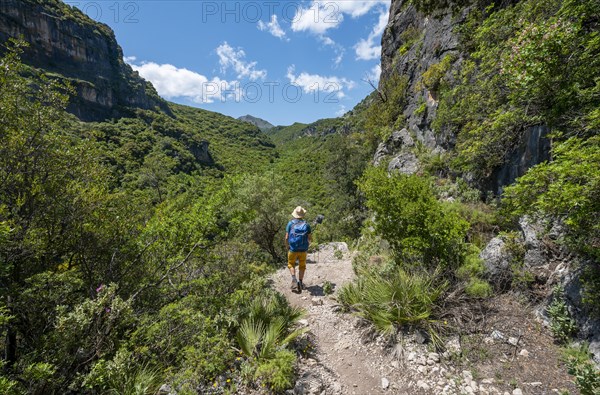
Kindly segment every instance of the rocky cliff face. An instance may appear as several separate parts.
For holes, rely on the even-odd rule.
[[[382,70],[381,81],[385,80],[393,74],[399,74],[408,78],[408,104],[404,110],[409,130],[418,139],[431,148],[443,143],[443,139],[436,137],[431,128],[431,122],[435,117],[438,103],[436,90],[426,87],[422,82],[422,75],[433,66],[440,64],[444,58],[452,59],[449,65],[447,74],[451,75],[450,70],[460,64],[461,55],[458,49],[458,37],[455,31],[456,26],[464,20],[464,15],[453,15],[452,10],[440,10],[430,17],[419,12],[413,5],[407,5],[405,0],[392,0],[389,21],[382,38],[382,51],[381,62]]]
[[[439,102],[437,86],[428,86],[425,76],[429,74],[438,73],[452,86],[454,73],[461,65],[465,57],[460,48],[457,27],[464,22],[470,9],[439,9],[428,15],[423,14],[405,0],[392,0],[389,21],[382,38],[382,52],[381,61],[382,71],[381,80],[384,81],[394,74],[404,76],[408,79],[407,102],[404,112],[406,119],[406,132],[432,150],[441,151],[453,148],[456,136],[452,132],[445,130],[433,130],[432,123],[435,118]],[[504,186],[511,184],[531,167],[549,158],[550,143],[546,136],[548,129],[541,125],[524,130],[521,140],[516,148],[506,156],[504,163],[496,169],[488,180],[477,186],[482,190],[500,194]],[[407,146],[395,144],[392,138],[379,147],[376,159],[380,160],[383,152],[395,163],[394,168],[405,173],[416,172],[419,167],[415,157],[408,161],[409,168],[402,167],[403,160],[407,155]]]
[[[71,102],[68,110],[84,121],[98,121],[124,115],[128,108],[152,109],[158,107],[168,112],[166,102],[159,98],[151,84],[145,81],[124,62],[122,50],[117,43],[113,31],[106,26],[93,21],[77,9],[55,0],[42,1],[30,0],[1,0],[0,5],[0,43],[4,43],[10,38],[22,38],[31,44],[22,57],[23,63],[63,77],[72,83],[78,94]],[[0,52],[5,49],[0,46]]]

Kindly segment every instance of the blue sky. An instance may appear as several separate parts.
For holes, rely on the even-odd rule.
[[[191,0],[185,1],[145,0],[131,1],[98,0],[94,1],[66,1],[81,9],[94,19],[107,24],[114,30],[127,62],[145,78],[153,83],[160,95],[168,100],[226,114],[234,117],[249,114],[262,118],[276,125],[285,125],[341,115],[362,100],[372,89],[365,80],[377,81],[379,73],[381,35],[387,23],[390,0],[282,1],[211,1]]]

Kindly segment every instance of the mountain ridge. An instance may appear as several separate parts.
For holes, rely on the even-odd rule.
[[[269,122],[265,120],[248,114],[248,115],[241,116],[237,118],[239,120],[250,123],[256,126],[261,130],[264,132],[269,130],[275,127],[274,125]]]

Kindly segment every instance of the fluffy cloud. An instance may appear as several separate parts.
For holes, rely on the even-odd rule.
[[[335,56],[333,59],[333,68],[335,69],[339,66],[343,59],[345,54],[345,48],[341,45],[337,43],[329,37],[320,34],[319,38],[323,45],[327,47],[331,47]]]
[[[389,10],[381,10],[378,21],[367,38],[359,41],[354,47],[358,59],[365,60],[370,60],[379,58],[381,54],[381,45],[376,44],[376,40],[380,38],[384,31],[389,19]]]
[[[364,15],[374,8],[382,4],[389,6],[391,0],[351,0],[325,1],[313,0],[309,7],[299,7],[292,22],[292,30],[296,32],[301,31],[308,31],[317,34],[322,35],[328,30],[338,27],[344,21],[344,15],[348,15],[354,18]]]
[[[257,26],[259,30],[264,31],[268,31],[272,35],[278,38],[283,39],[290,41],[286,37],[286,33],[281,27],[278,22],[277,15],[272,15],[269,23],[265,23],[259,20]]]
[[[381,66],[382,65],[378,64],[372,68],[367,74],[367,79],[372,82],[372,83],[377,84],[380,78],[381,72]]]
[[[190,100],[197,103],[211,103],[218,100],[223,101],[232,98],[239,101],[241,97],[241,91],[238,81],[227,81],[216,78],[209,79],[205,76],[190,70],[183,68],[178,68],[169,64],[159,64],[152,62],[143,62],[141,65],[131,64],[131,67],[141,75],[145,79],[151,82],[158,91],[159,95],[167,99],[182,98]],[[134,57],[129,57],[128,60],[134,59]]]
[[[329,77],[303,72],[298,75],[295,74],[295,68],[293,65],[288,68],[287,77],[291,84],[298,86],[306,93],[312,93],[321,91],[335,95],[339,99],[340,99],[346,96],[344,90],[352,89],[355,85],[354,82],[346,79],[333,76]]]
[[[340,117],[344,115],[347,111],[345,106],[344,105],[340,105],[338,111],[336,111],[335,115],[338,117]]]
[[[219,61],[223,74],[228,68],[232,68],[237,74],[237,78],[248,78],[252,81],[266,78],[267,74],[266,70],[257,70],[256,68],[257,62],[246,62],[244,59],[246,55],[242,49],[237,50],[233,48],[226,42],[216,48],[216,52],[219,57]]]

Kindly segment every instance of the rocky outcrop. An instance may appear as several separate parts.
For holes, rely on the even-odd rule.
[[[438,103],[436,88],[423,85],[422,77],[430,68],[440,64],[444,58],[453,59],[448,68],[447,75],[451,78],[451,71],[461,62],[461,55],[458,49],[459,38],[455,31],[455,27],[463,21],[464,17],[460,15],[454,15],[450,9],[436,11],[434,15],[425,15],[417,11],[413,5],[408,5],[406,0],[392,0],[389,21],[382,38],[382,47],[381,64],[382,68],[381,81],[387,80],[393,73],[408,77],[408,101],[404,111],[407,120],[408,130],[427,146],[432,148],[442,143],[443,136],[436,137],[431,128],[431,122],[435,117]]]
[[[76,8],[55,0],[46,1],[26,0],[3,0],[0,4],[0,43],[4,44],[9,38],[22,38],[30,44],[22,56],[23,63],[69,81],[77,91],[76,97],[72,100],[68,110],[84,121],[98,121],[125,115],[129,108],[153,109],[157,107],[169,113],[167,104],[157,94],[151,84],[143,79],[128,65],[124,63],[122,50],[117,43],[113,32],[108,26],[95,22]],[[0,53],[5,49],[0,44]]]
[[[435,82],[444,79],[451,87],[454,83],[454,72],[459,69],[466,55],[460,51],[457,27],[465,21],[469,8],[458,9],[440,8],[427,15],[419,11],[406,0],[392,0],[389,21],[382,38],[382,48],[381,63],[382,68],[381,81],[385,81],[395,74],[405,76],[408,80],[406,105],[403,110],[408,132],[430,150],[450,150],[455,146],[456,135],[451,130],[433,130],[432,123],[437,114],[439,85]],[[543,124],[524,130],[521,140],[515,149],[506,156],[504,163],[497,168],[486,181],[473,185],[485,192],[490,191],[495,195],[501,194],[504,187],[511,184],[531,167],[549,159],[550,143],[547,137],[548,130]],[[386,150],[389,157],[401,157],[396,166],[402,167],[404,162],[413,163],[413,158],[405,158],[407,152],[390,147],[380,147],[379,151]],[[378,160],[376,153],[374,161]]]
[[[374,156],[374,163],[377,167],[382,164],[387,164],[388,172],[396,171],[402,174],[415,174],[420,168],[420,161],[412,151],[415,146],[415,142],[406,128],[392,133],[392,134],[387,140],[379,145]]]
[[[246,116],[241,116],[236,119],[247,122],[252,124],[256,126],[262,131],[267,131],[275,127],[274,125],[273,125],[269,122],[263,119],[255,117],[251,115],[244,115]]]
[[[494,237],[479,256],[484,261],[485,273],[491,283],[501,288],[510,285],[515,271],[520,268],[533,276],[533,280],[544,293],[540,295],[542,301],[537,308],[538,316],[548,324],[549,319],[546,313],[546,307],[552,302],[554,286],[561,286],[564,290],[565,297],[570,313],[577,323],[579,332],[577,337],[588,342],[595,361],[600,365],[600,319],[594,316],[583,299],[583,291],[582,276],[586,267],[592,263],[569,253],[567,249],[556,243],[563,235],[562,225],[558,224],[547,225],[534,221],[530,218],[524,217],[519,220],[519,232],[511,241],[503,237]]]
[[[507,156],[504,164],[497,168],[489,179],[486,190],[490,191],[499,196],[505,186],[512,184],[519,177],[525,174],[527,170],[537,164],[541,163],[550,159],[550,150],[551,146],[549,138],[547,137],[549,130],[544,124],[527,128],[523,134],[517,147]]]
[[[197,161],[202,164],[210,166],[213,166],[215,163],[209,151],[209,141],[203,141],[199,142],[193,141],[188,147],[190,151]]]

